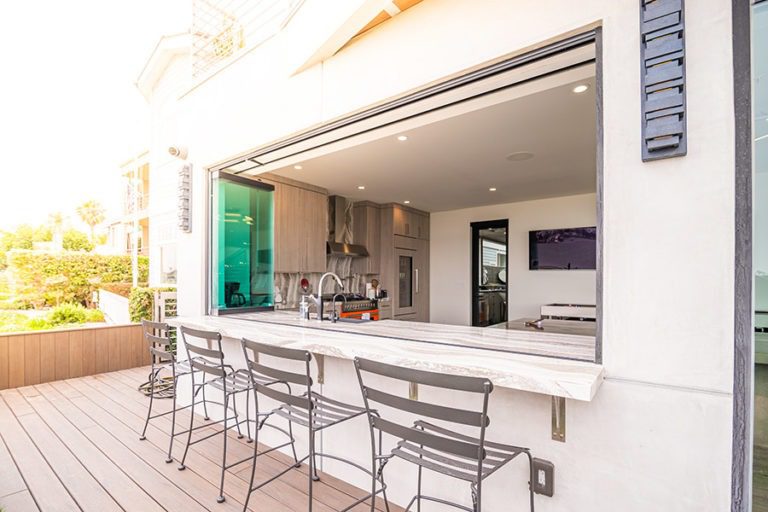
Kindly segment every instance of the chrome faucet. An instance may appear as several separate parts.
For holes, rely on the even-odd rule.
[[[344,285],[342,281],[338,275],[332,272],[325,272],[321,277],[319,282],[318,291],[318,297],[315,299],[317,307],[318,316],[318,320],[321,321],[323,320],[323,301],[322,297],[323,293],[323,287],[325,278],[329,276],[333,277],[341,289],[344,290]],[[331,313],[331,317],[335,316],[335,311]],[[335,295],[334,298],[335,301]]]

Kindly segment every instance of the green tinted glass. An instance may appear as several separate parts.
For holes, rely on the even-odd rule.
[[[212,309],[219,311],[237,310],[249,308],[270,308],[274,306],[273,233],[273,188],[259,182],[220,173],[213,179],[212,224]]]

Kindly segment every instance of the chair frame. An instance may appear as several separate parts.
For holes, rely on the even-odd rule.
[[[317,458],[328,458],[345,463],[360,470],[372,478],[372,492],[339,511],[345,512],[355,507],[369,498],[374,502],[377,494],[382,492],[388,512],[389,508],[386,496],[386,486],[381,479],[374,462],[370,470],[357,463],[335,455],[319,452],[315,448],[315,434],[325,429],[366,414],[366,409],[327,398],[313,391],[313,380],[311,374],[312,355],[309,351],[286,348],[257,342],[243,338],[241,342],[243,352],[252,380],[255,410],[268,418],[274,415],[287,419],[289,426],[294,423],[307,427],[309,447],[309,453],[294,464],[254,486],[256,464],[261,454],[257,453],[258,439],[258,429],[255,438],[252,469],[249,484],[249,490],[242,510],[246,511],[252,493],[290,471],[299,467],[306,461],[309,467],[308,476],[308,512],[313,510],[313,484],[320,479],[317,473]],[[261,353],[285,361],[304,362],[304,374],[279,369],[263,364],[258,360]],[[276,378],[305,388],[304,394],[298,395],[283,392],[256,382],[257,377]],[[260,394],[277,401],[280,406],[265,413],[260,413],[258,398]],[[372,461],[376,461],[376,455],[372,452]]]
[[[400,440],[388,455],[381,457],[381,470],[383,483],[383,468],[389,460],[396,457],[418,465],[417,491],[406,507],[406,512],[416,503],[416,511],[421,512],[421,501],[431,501],[470,512],[480,512],[482,508],[482,494],[483,480],[521,454],[527,455],[529,466],[529,511],[534,512],[533,469],[533,458],[528,448],[486,441],[486,430],[490,422],[488,411],[489,396],[493,389],[491,381],[485,378],[449,375],[401,367],[361,358],[355,358],[355,367],[369,421],[372,446],[375,438],[375,430],[379,432],[379,450],[381,454],[381,433],[385,432]],[[482,396],[482,405],[479,411],[458,408],[401,397],[367,386],[363,378],[364,372],[409,383],[414,383],[441,389],[473,393]],[[429,469],[438,473],[469,482],[472,502],[471,508],[442,498],[422,494],[422,477],[423,469]],[[382,418],[381,411],[371,408],[372,401],[391,409],[419,416],[412,426],[405,426]],[[422,416],[453,424],[479,428],[479,437],[468,436],[424,421]],[[375,509],[372,502],[371,512]]]
[[[165,462],[170,464],[173,460],[172,454],[174,438],[186,432],[176,432],[176,412],[190,408],[192,404],[177,408],[177,386],[179,377],[189,374],[192,370],[191,365],[189,370],[179,371],[178,366],[182,364],[177,361],[177,351],[172,350],[171,327],[165,323],[142,320],[142,329],[151,357],[151,368],[148,378],[150,400],[144,425],[139,440],[146,440],[146,434],[150,421],[171,414],[171,428],[169,444]],[[162,371],[171,369],[171,392],[172,406],[171,410],[162,413],[152,414],[156,392],[156,384]],[[206,419],[208,419],[207,407],[205,394],[202,394],[202,400]]]

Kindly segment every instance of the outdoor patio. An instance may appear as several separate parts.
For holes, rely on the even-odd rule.
[[[136,368],[0,391],[0,492],[0,507],[7,512],[92,510],[179,511],[242,511],[250,474],[250,464],[235,467],[226,480],[226,502],[217,504],[221,440],[219,435],[191,447],[187,471],[177,471],[177,464],[165,464],[170,416],[163,417],[150,423],[146,441],[139,440],[149,400],[135,390],[146,378],[149,368]],[[274,512],[307,510],[307,466],[286,475],[253,494],[248,509]],[[323,473],[314,490],[314,510],[320,512],[339,510],[366,492]],[[266,478],[289,465],[289,457],[272,451],[258,460],[257,478]],[[241,459],[251,453],[253,446],[231,434],[228,452]],[[157,400],[155,406],[167,411],[171,401]],[[184,447],[180,436],[176,442],[175,453],[181,454]],[[197,431],[196,436],[204,436],[215,425]],[[189,421],[186,411],[181,411],[179,422]],[[370,505],[361,504],[353,510],[368,510]],[[377,509],[384,510],[383,500],[377,500]],[[392,511],[403,510],[391,505]]]

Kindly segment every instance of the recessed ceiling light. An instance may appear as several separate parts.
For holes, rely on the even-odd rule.
[[[365,186],[361,185],[357,187],[360,190],[364,190],[365,188]]]
[[[405,204],[410,204],[410,201],[409,200],[405,200],[404,203]]]
[[[302,165],[294,165],[294,169],[299,170],[303,169]]]
[[[573,92],[579,94],[584,92],[588,90],[589,86],[585,84],[581,84],[573,88]]]
[[[491,187],[490,186],[489,191],[494,192],[498,189],[495,187]]]
[[[521,161],[528,160],[533,158],[534,154],[530,152],[521,151],[519,152],[513,152],[506,156],[507,161]]]
[[[401,141],[405,141],[409,139],[408,138],[406,135],[401,135],[397,137],[397,140]]]

